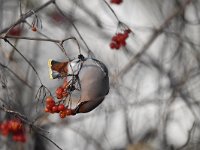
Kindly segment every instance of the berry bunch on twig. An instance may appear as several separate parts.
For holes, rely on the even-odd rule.
[[[130,29],[128,29],[124,30],[124,31],[120,33],[116,33],[112,38],[110,45],[110,48],[113,49],[119,49],[123,46],[126,46],[126,39],[130,36],[128,35],[132,32],[131,31]]]
[[[74,110],[70,108],[69,108],[68,104],[66,107],[64,104],[65,99],[67,98],[69,94],[68,89],[69,91],[70,86],[66,80],[65,79],[63,85],[58,87],[55,92],[56,96],[58,100],[56,103],[55,99],[51,96],[47,97],[46,99],[46,103],[45,112],[54,113],[59,113],[60,118],[65,118],[65,117],[70,115],[74,115]]]
[[[7,120],[1,123],[0,124],[0,132],[2,135],[8,137],[6,136],[11,135],[13,140],[13,141],[18,142],[22,142],[22,143],[26,142],[25,128],[23,122],[22,124],[21,120],[17,119],[10,119],[12,120]]]

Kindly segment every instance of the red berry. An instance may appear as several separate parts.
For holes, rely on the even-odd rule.
[[[63,112],[62,110],[59,114],[60,118],[65,118],[66,116],[67,115],[65,109]]]
[[[55,105],[55,101],[53,100],[51,101],[46,102],[46,106],[49,106],[47,108],[49,109],[50,106],[50,108],[53,107]]]
[[[66,114],[67,116],[72,115],[72,111],[73,110],[69,109],[64,110],[66,111]]]
[[[63,87],[59,87],[56,89],[56,93],[57,99],[62,99],[63,97],[64,88]]]
[[[57,95],[57,99],[62,99],[63,97],[63,95]]]
[[[52,110],[52,107],[55,106],[55,102],[53,103],[47,104],[46,107],[47,109]]]
[[[58,111],[62,111],[66,109],[65,108],[64,104],[59,104],[58,107]]]
[[[110,48],[113,49],[118,49],[122,46],[126,46],[126,39],[128,38],[128,34],[132,31],[129,29],[125,30],[124,29],[124,33],[118,33],[112,37],[112,40],[110,44]]]
[[[50,96],[46,98],[46,104],[54,103],[52,102],[54,101],[53,98]]]
[[[121,42],[122,47],[123,46],[126,46],[126,41],[125,40]]]
[[[19,136],[19,141],[23,143],[26,142],[26,138],[24,134],[23,134]]]
[[[60,87],[59,86],[56,90],[56,94],[61,95],[62,95],[62,94],[64,90],[64,88]]]
[[[117,41],[117,35],[116,35],[112,37],[112,41]]]
[[[32,28],[33,33],[34,32],[38,31],[37,30],[37,29],[34,25]]]
[[[120,47],[120,45],[118,44],[116,44],[115,49],[119,49]]]
[[[44,111],[46,112],[50,112],[51,111],[47,108],[46,107]]]
[[[10,122],[9,120],[9,125],[10,131],[14,132],[18,132],[22,130],[23,123],[22,125],[21,121],[17,120],[11,120]]]
[[[68,93],[66,91],[62,93],[63,98],[64,97],[67,97],[68,95]]]
[[[52,107],[52,111],[54,112],[58,112],[58,106],[56,105]]]
[[[117,41],[121,42],[119,41],[123,40],[123,35],[125,34],[119,33],[117,35]]]
[[[110,48],[113,49],[116,47],[116,44],[112,42],[111,44],[110,42]]]
[[[7,136],[8,135],[10,131],[9,130],[8,122],[3,122],[1,125],[1,132],[3,136]]]
[[[12,137],[13,141],[19,142],[23,142],[23,144],[26,140],[25,134],[22,132],[14,134],[13,135]]]

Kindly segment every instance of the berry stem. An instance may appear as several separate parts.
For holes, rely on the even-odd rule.
[[[114,15],[118,22],[120,22],[119,18],[118,17],[112,8],[108,3],[106,0],[104,0],[104,1],[107,6],[111,11]]]

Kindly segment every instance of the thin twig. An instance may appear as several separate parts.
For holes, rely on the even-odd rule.
[[[20,16],[21,18],[23,14],[22,11],[22,0],[19,0],[19,8],[20,12]]]
[[[7,35],[4,37],[5,36],[0,36],[0,39],[4,39],[8,38],[13,39],[21,39],[28,40],[41,41],[45,41],[57,43],[62,42],[59,40],[44,38],[39,38],[29,37],[15,36]]]
[[[38,73],[35,68],[30,62],[31,61],[27,60],[27,58],[14,46],[9,40],[5,39],[4,39],[6,42],[18,52],[18,55],[19,53],[21,57],[29,64],[36,74],[41,84],[42,85],[43,85]]]
[[[54,1],[56,0],[49,0],[49,1],[37,8],[32,10],[32,11],[27,12],[26,14],[22,15],[23,16],[14,23],[7,27],[1,31],[0,30],[0,34],[7,32],[8,30],[17,25],[23,22],[29,17],[33,15],[35,13],[41,10],[49,5],[56,2]]]
[[[49,141],[55,145],[58,149],[63,150],[63,149],[58,146],[55,142],[46,136],[38,132],[36,132],[37,134]]]
[[[32,89],[32,86],[30,85],[24,80],[13,71],[8,67],[4,65],[1,63],[0,62],[0,66],[1,66],[6,69],[10,72],[19,80],[24,84],[31,89]]]
[[[60,43],[61,46],[63,46],[63,43],[66,41],[71,39],[75,41],[78,47],[79,54],[81,54],[80,46],[77,39],[75,37],[71,37],[69,38],[63,39]]]
[[[108,3],[106,0],[103,0],[108,7],[114,15],[118,22],[120,22],[120,21],[116,14],[112,8]]]

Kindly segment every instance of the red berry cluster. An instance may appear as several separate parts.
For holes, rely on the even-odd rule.
[[[53,97],[47,97],[46,100],[46,105],[45,112],[54,113],[59,113],[60,117],[61,118],[65,118],[66,116],[73,115],[73,110],[68,108],[67,106],[66,108],[64,104],[59,104],[61,103],[56,104],[55,99],[54,101]]]
[[[112,37],[112,40],[110,44],[110,48],[113,49],[118,49],[123,46],[126,46],[126,41],[124,41],[128,38],[129,34],[131,31],[132,30],[128,29],[123,32],[125,33],[118,33]]]
[[[119,4],[123,2],[123,0],[111,0],[110,2],[114,4]]]
[[[67,98],[68,96],[68,90],[69,86],[67,80],[64,80],[64,81],[63,85],[58,87],[55,92],[56,94],[56,96],[59,101],[58,103],[57,101],[57,105],[55,101],[51,96],[46,98],[46,105],[45,112],[54,113],[59,113],[60,117],[61,118],[65,118],[65,117],[70,115],[74,115],[74,111],[63,104],[62,103],[63,101],[62,100],[63,98]]]
[[[13,141],[25,143],[23,142],[26,142],[25,129],[25,128],[22,122],[18,119],[11,119],[13,120],[8,120],[1,123],[0,124],[0,133],[4,136],[8,136],[10,133],[12,136]]]

